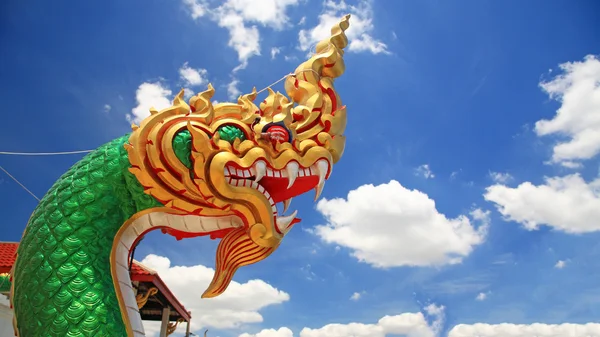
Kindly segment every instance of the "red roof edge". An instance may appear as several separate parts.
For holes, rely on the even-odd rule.
[[[18,242],[6,242],[0,241],[0,273],[10,273],[11,269],[14,264],[16,256],[16,252],[19,244]]]

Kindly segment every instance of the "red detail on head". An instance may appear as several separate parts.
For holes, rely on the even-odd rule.
[[[265,131],[267,132],[270,141],[274,143],[280,142],[278,143],[287,142],[289,139],[289,133],[287,129],[281,126],[277,125],[274,125],[270,127]]]

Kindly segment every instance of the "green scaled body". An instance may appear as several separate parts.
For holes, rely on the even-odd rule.
[[[10,276],[7,274],[0,274],[0,292],[6,292],[10,291],[11,282],[10,281]]]
[[[127,135],[102,146],[82,159],[57,180],[33,212],[17,252],[18,256],[13,273],[14,292],[13,302],[20,337],[79,337],[126,336],[126,330],[120,311],[112,280],[109,258],[115,235],[123,223],[135,213],[148,208],[162,206],[155,199],[144,193],[142,187],[128,170],[130,165],[124,146],[128,139]],[[179,152],[185,141],[176,146]]]

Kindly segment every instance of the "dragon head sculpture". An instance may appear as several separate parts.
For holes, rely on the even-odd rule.
[[[203,235],[221,239],[217,251],[215,276],[202,297],[215,297],[227,288],[237,268],[263,260],[277,248],[286,234],[297,221],[297,211],[287,215],[279,214],[276,205],[281,202],[285,213],[292,198],[315,189],[317,200],[334,165],[342,156],[345,143],[346,110],[333,86],[334,79],[344,73],[343,50],[348,42],[344,32],[349,26],[347,15],[331,29],[331,36],[317,44],[315,54],[285,79],[286,96],[269,88],[267,98],[257,106],[254,102],[257,92],[240,96],[237,103],[212,103],[211,99],[215,91],[210,83],[207,90],[194,96],[186,104],[182,91],[175,97],[172,106],[161,111],[151,110],[151,115],[135,126],[126,146],[133,173],[146,191],[169,210],[168,224],[162,230],[179,238]]]

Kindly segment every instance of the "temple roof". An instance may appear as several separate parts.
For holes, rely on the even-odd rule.
[[[15,261],[15,256],[18,245],[18,242],[0,242],[0,274],[5,273],[9,273]]]
[[[140,294],[143,294],[152,288],[156,288],[158,292],[149,298],[145,305],[139,310],[143,320],[161,320],[162,310],[167,303],[171,309],[170,320],[174,321],[181,318],[187,321],[191,320],[191,315],[169,289],[159,276],[157,272],[135,260],[134,260],[130,271],[130,275],[132,282],[138,282],[135,286]],[[10,273],[16,257],[16,253],[19,243],[15,242],[0,242],[0,274]],[[5,277],[0,277],[0,292],[6,292],[10,289]]]
[[[169,302],[171,309],[170,320],[176,320],[182,318],[189,322],[191,315],[179,301],[166,285],[157,272],[135,260],[131,269],[131,280],[134,282],[139,282],[138,291],[145,292],[154,287],[158,290],[158,293],[152,297],[140,311],[140,313],[145,320],[161,320],[162,310],[164,302]]]

